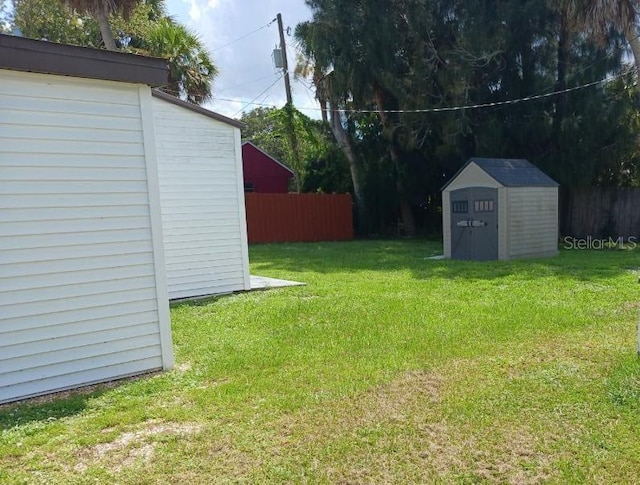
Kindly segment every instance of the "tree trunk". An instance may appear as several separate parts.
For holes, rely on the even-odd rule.
[[[335,103],[331,103],[330,114],[330,124],[334,137],[348,160],[353,187],[357,218],[356,225],[357,232],[365,235],[368,231],[368,217],[366,209],[366,204],[362,188],[360,171],[357,158],[354,151],[348,134],[342,125],[339,112]]]
[[[318,99],[320,105],[321,111],[321,118],[323,122],[324,123],[328,123],[327,110],[327,103],[326,99],[322,98]]]
[[[565,7],[560,10],[560,28],[557,51],[557,78],[555,90],[560,91],[567,89],[566,76],[568,64],[569,44],[568,9]],[[566,94],[559,94],[556,100],[555,110],[553,118],[553,130],[552,137],[556,142],[556,146],[558,146],[562,122],[566,113]]]
[[[400,158],[395,145],[391,140],[390,155],[396,169],[396,191],[398,196],[401,220],[403,225],[402,231],[405,236],[412,237],[416,236],[416,226],[410,202],[407,196],[407,192],[402,179],[402,175],[400,169]]]
[[[327,97],[325,91],[325,87],[323,83],[324,74],[320,71],[314,68],[313,75],[313,83],[316,88],[316,98],[318,99],[321,109],[321,116],[323,123],[328,123]]]
[[[384,101],[385,97],[383,90],[379,87],[375,87],[374,90],[376,103],[380,120],[383,126],[389,135],[389,150],[390,156],[395,168],[396,182],[396,191],[398,196],[401,220],[403,225],[402,231],[405,236],[412,237],[416,236],[416,223],[402,178],[401,161],[397,146],[394,139],[394,134],[396,126],[390,121],[385,112],[385,105]]]
[[[100,29],[102,39],[106,49],[112,51],[116,51],[117,49],[111,28],[109,22],[109,13],[106,4],[103,2],[101,2],[99,8],[96,10],[95,15],[97,21]]]

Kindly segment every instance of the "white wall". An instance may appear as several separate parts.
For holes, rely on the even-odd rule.
[[[232,292],[250,289],[240,138],[240,130],[228,124],[157,98],[153,98],[153,113],[160,181],[162,216],[169,297],[174,299]]]
[[[146,173],[154,170],[154,160],[149,160],[148,140],[153,140],[153,132],[143,133],[144,114],[151,102],[149,88],[136,85],[0,70],[0,402],[173,366],[170,331],[162,261],[158,202],[154,201],[153,180]]]

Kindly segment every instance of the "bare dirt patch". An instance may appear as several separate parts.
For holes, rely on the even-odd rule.
[[[148,421],[142,425],[141,429],[121,433],[113,441],[97,444],[91,447],[79,450],[77,454],[78,461],[74,467],[74,471],[82,473],[92,464],[101,463],[112,471],[117,472],[132,465],[138,460],[147,461],[152,460],[157,444],[154,439],[161,435],[177,435],[184,436],[196,433],[202,429],[202,425],[191,423],[162,423],[154,421]],[[113,432],[111,428],[103,430],[103,433]]]

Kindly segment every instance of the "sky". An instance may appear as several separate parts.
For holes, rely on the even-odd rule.
[[[282,107],[286,101],[284,82],[281,78],[281,71],[275,68],[271,54],[279,42],[278,23],[274,21],[278,13],[282,14],[284,30],[291,34],[285,36],[289,68],[292,73],[296,63],[296,48],[293,33],[297,23],[311,19],[311,11],[302,0],[167,0],[166,5],[169,14],[198,34],[209,50],[220,73],[214,82],[213,100],[204,107],[230,117],[240,117],[243,111],[248,111],[261,105]],[[308,81],[296,81],[291,77],[294,106],[312,118],[320,118],[319,106],[314,99],[313,88]]]

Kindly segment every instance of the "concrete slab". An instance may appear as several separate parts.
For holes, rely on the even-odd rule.
[[[444,255],[435,255],[437,256],[433,256],[424,258],[426,260],[442,260],[444,259]]]
[[[261,276],[254,275],[250,275],[251,290],[262,290],[266,289],[275,288],[295,286],[303,286],[307,284],[305,283],[285,280]]]

